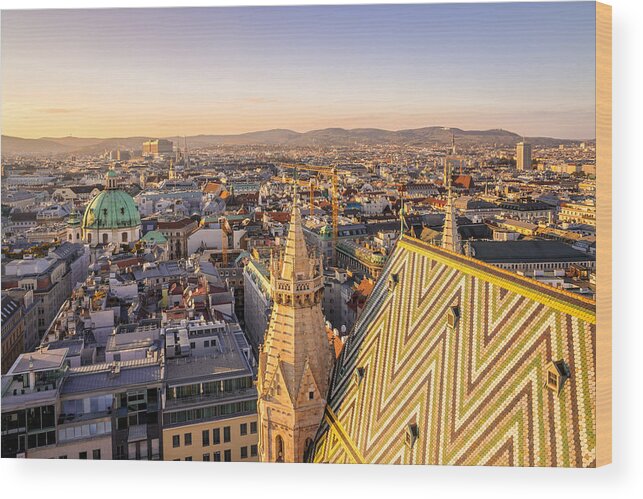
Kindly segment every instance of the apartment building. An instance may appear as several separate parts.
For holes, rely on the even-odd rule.
[[[257,396],[253,383],[255,365],[254,357],[242,331],[236,325],[219,322],[183,321],[178,324],[165,328],[166,354],[163,420],[163,460],[204,461],[258,461],[258,442],[256,404]]]

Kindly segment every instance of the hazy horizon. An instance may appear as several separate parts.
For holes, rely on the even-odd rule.
[[[483,132],[496,130],[500,130],[512,133],[518,133],[514,131],[504,128],[470,129],[456,126],[448,127],[444,127],[441,125],[426,125],[413,128],[389,129],[369,126],[350,128],[329,126],[324,128],[315,128],[303,130],[299,130],[292,128],[271,128],[251,130],[234,133],[200,133],[189,135],[186,137],[209,136],[233,136],[267,132],[282,130],[303,134],[320,130],[337,129],[342,129],[347,131],[356,130],[380,130],[390,132],[399,132],[407,130],[429,128],[459,129],[465,132],[473,132],[478,131]],[[7,134],[3,132],[1,136],[30,140],[63,139],[69,138],[84,139],[97,139],[101,140],[136,137],[141,137],[153,139],[157,138],[162,139],[169,138],[184,137],[184,135],[173,134],[163,135],[156,134],[134,133],[130,135],[99,136],[95,135],[77,135],[26,137]],[[573,138],[553,136],[535,135],[523,135],[527,138],[531,137],[560,139],[565,140],[595,140],[595,136]]]
[[[522,135],[568,139],[593,139],[595,135],[595,13],[593,2],[460,4],[180,8],[2,11],[2,134],[22,138],[106,138],[139,136],[160,137],[206,135],[233,135],[274,129],[311,130],[330,128],[372,128],[396,130],[441,126],[473,130],[505,129]]]

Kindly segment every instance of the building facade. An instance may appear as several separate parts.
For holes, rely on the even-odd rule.
[[[532,145],[523,141],[517,144],[516,149],[516,165],[518,170],[532,170]]]

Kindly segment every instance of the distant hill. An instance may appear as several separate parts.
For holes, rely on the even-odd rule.
[[[513,145],[521,140],[522,136],[506,130],[497,129],[489,130],[463,130],[455,128],[446,129],[442,127],[434,126],[421,128],[393,131],[371,128],[346,129],[340,128],[331,128],[301,132],[285,129],[277,129],[230,135],[199,135],[187,137],[188,147],[199,148],[220,145],[342,146],[383,144],[415,146],[449,144],[454,133],[457,145],[470,145],[495,144],[503,146]],[[98,153],[115,148],[140,149],[143,141],[150,139],[144,136],[109,139],[68,137],[54,138],[26,139],[2,135],[2,154],[31,154]],[[531,144],[551,146],[576,143],[581,141],[543,137],[526,137]],[[166,137],[182,147],[185,137]]]

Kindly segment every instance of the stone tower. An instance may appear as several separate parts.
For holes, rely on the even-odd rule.
[[[445,177],[445,183],[447,187],[447,203],[445,209],[445,215],[442,239],[442,247],[451,251],[458,253],[462,253],[462,247],[457,226],[457,216],[454,203],[452,189],[452,174],[450,163],[447,167]]]
[[[307,451],[323,418],[334,356],[325,329],[325,322],[321,307],[323,295],[323,269],[321,260],[311,256],[308,252],[303,232],[300,210],[295,200],[284,254],[277,261],[271,261],[271,281],[273,306],[270,320],[263,344],[259,351],[258,393],[259,445],[260,459],[264,462],[303,462]]]

